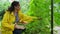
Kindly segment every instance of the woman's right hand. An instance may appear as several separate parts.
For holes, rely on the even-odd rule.
[[[18,29],[26,29],[24,28],[26,27],[22,26],[15,24],[15,28]]]

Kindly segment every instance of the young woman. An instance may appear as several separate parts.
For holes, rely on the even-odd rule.
[[[23,26],[18,25],[19,23],[26,24],[31,21],[33,21],[33,19],[32,18],[38,19],[36,18],[38,17],[31,17],[23,14],[20,9],[21,9],[18,1],[14,1],[14,3],[13,1],[11,5],[5,13],[2,20],[2,29],[1,27],[2,31],[2,34],[21,34],[23,32],[21,31],[25,29],[25,27]]]

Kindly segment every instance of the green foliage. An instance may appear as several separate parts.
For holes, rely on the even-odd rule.
[[[53,6],[54,10],[54,14],[53,12],[54,16],[54,25],[56,25],[60,26],[60,22],[59,24],[60,20],[59,18],[60,18],[59,14],[60,16],[60,0],[54,0],[54,5],[53,3],[54,7]]]
[[[10,4],[8,0],[3,0],[5,1],[0,0],[0,19],[1,21],[5,12],[5,10],[7,10],[10,5]]]
[[[42,1],[38,0],[32,0],[30,4],[30,6],[28,11],[29,12],[25,13],[31,16],[41,17],[43,19],[41,20],[35,20],[33,23],[32,21],[29,25],[28,23],[25,34],[50,34],[50,15],[51,17],[50,12],[49,5],[50,7],[50,1],[49,0],[45,1],[47,0],[40,0]]]

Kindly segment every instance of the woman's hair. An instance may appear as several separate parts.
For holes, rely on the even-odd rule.
[[[15,7],[13,7],[19,5],[19,2],[17,1],[13,1],[11,5],[8,9],[8,10],[11,14],[12,11],[14,11]]]

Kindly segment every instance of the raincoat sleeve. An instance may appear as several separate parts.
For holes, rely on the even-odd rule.
[[[21,13],[23,12],[20,12],[21,18],[20,16],[21,20],[22,21],[26,21],[27,23],[33,21],[33,19],[37,19],[37,17],[30,16],[26,16],[28,15]]]
[[[3,17],[2,23],[2,27],[4,27],[11,30],[14,30],[14,24],[11,24],[9,20],[9,14],[10,13],[6,12]]]

